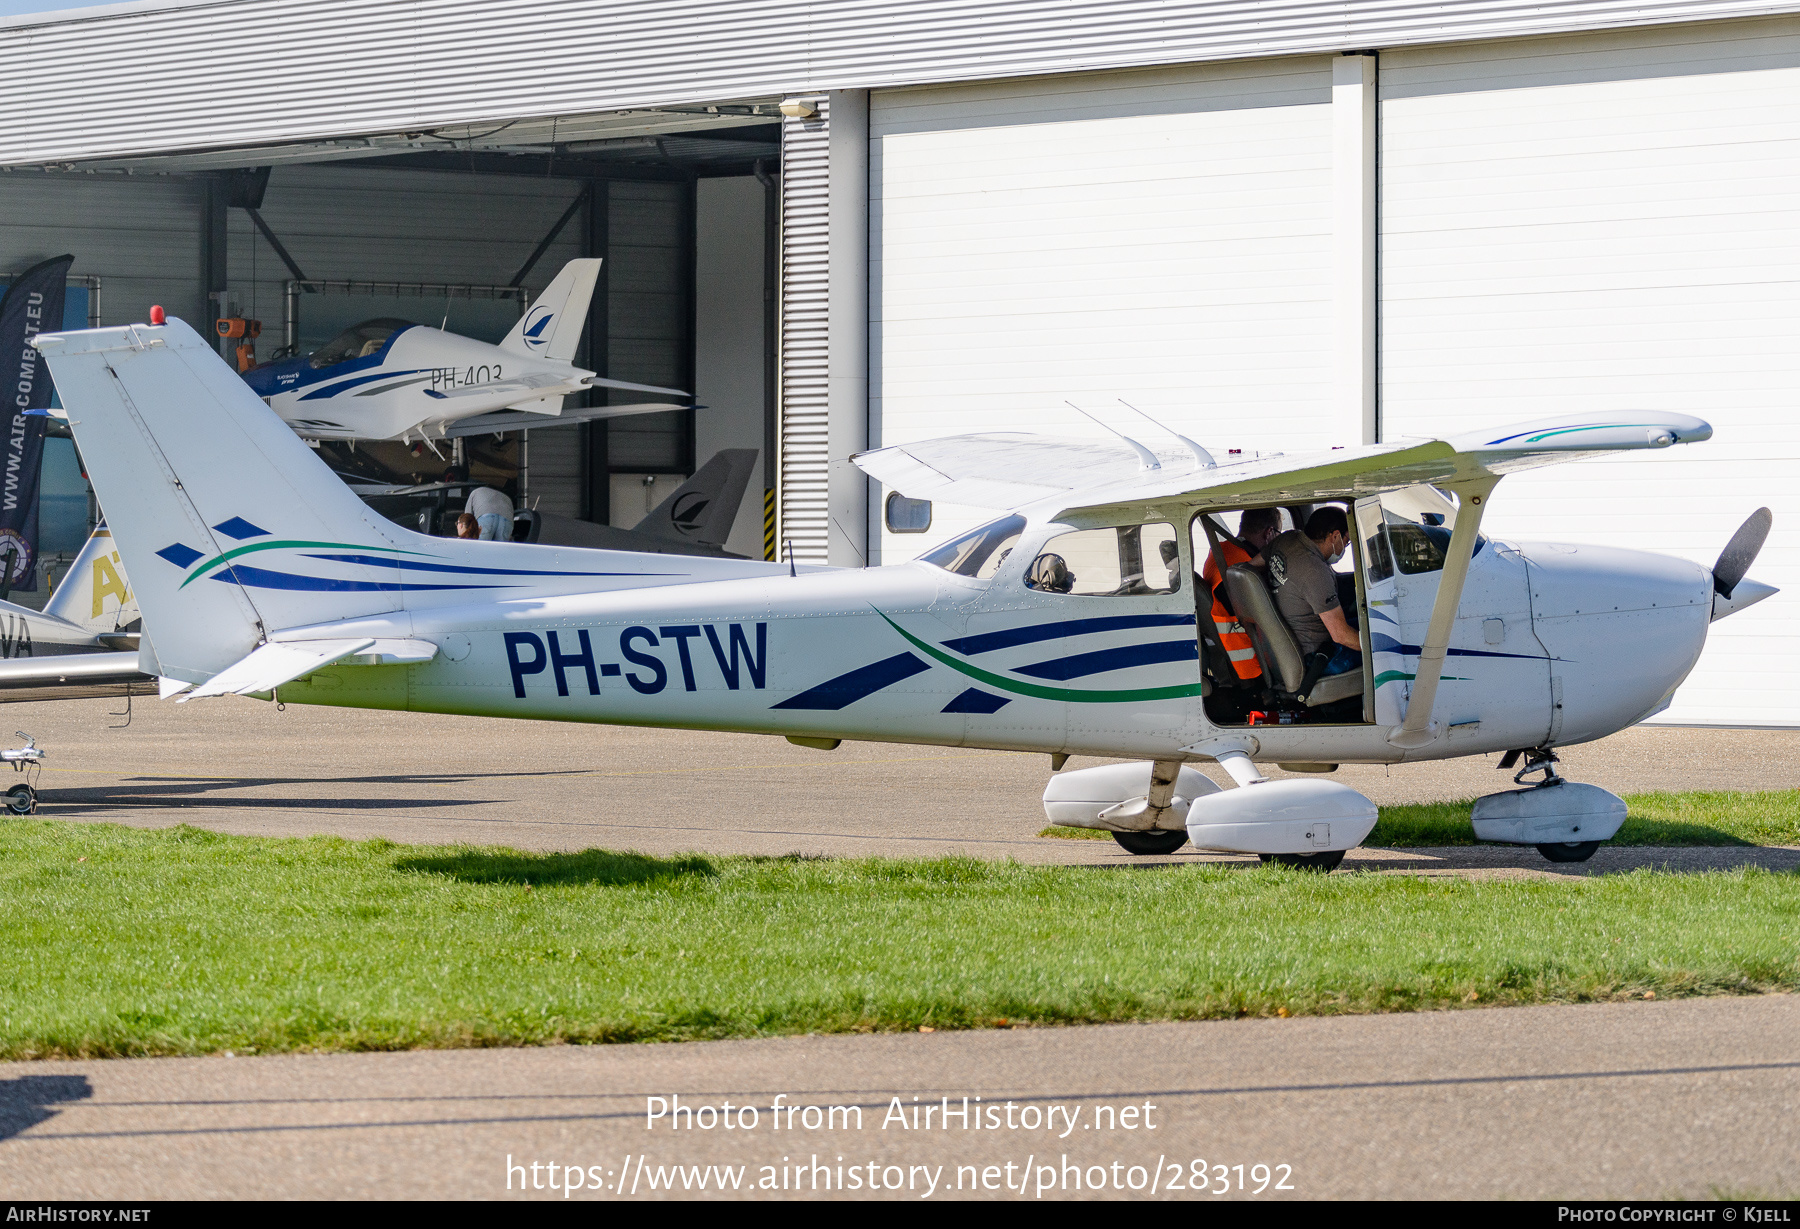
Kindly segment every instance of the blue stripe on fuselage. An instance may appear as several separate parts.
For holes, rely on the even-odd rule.
[[[621,576],[684,576],[688,574],[625,572],[551,571],[531,571],[512,569],[464,567],[460,566],[422,563],[360,554],[308,554],[308,558],[337,562],[402,570],[477,575],[512,576],[550,576],[559,577],[582,576],[604,577]]]
[[[1146,665],[1197,660],[1198,646],[1194,638],[1175,641],[1157,642],[1112,648],[1054,659],[1013,669],[1012,673],[1059,681],[1065,681],[1095,674]]]
[[[410,325],[390,335],[374,355],[345,361],[322,368],[312,368],[309,355],[260,365],[243,374],[243,378],[257,395],[267,397],[290,393],[322,383],[362,372],[375,370],[383,364],[396,339],[415,325]],[[291,374],[297,378],[284,382],[281,377]]]
[[[461,584],[412,584],[397,582],[374,582],[305,576],[239,565],[227,565],[212,575],[211,579],[250,587],[281,590],[326,592],[427,591],[487,589],[509,586]]]
[[[942,642],[946,647],[966,656],[970,656],[1053,639],[1116,630],[1163,626],[1190,626],[1195,622],[1193,614],[1156,614],[1102,617],[1046,623],[985,633]]]

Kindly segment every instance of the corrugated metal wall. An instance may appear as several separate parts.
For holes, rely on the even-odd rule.
[[[147,319],[149,305],[162,304],[177,315],[196,317],[204,311],[205,295],[201,280],[201,226],[204,213],[204,185],[186,178],[17,172],[0,175],[0,271],[18,272],[41,260],[67,252],[75,255],[73,274],[101,277],[101,323],[111,325]]]
[[[615,181],[610,184],[607,258],[609,262],[608,376],[665,387],[690,388],[691,374],[688,337],[691,296],[686,208],[690,185],[680,183]],[[689,469],[687,413],[674,413],[620,418],[607,423],[607,456],[613,470],[665,474]]]
[[[0,44],[0,78],[31,81],[0,123],[0,162],[15,163],[252,143],[736,98],[1423,43],[1793,11],[1793,2],[1730,0],[1561,0],[1557,2],[1392,0],[1379,4],[1324,0],[1073,0],[1048,6],[1039,0],[752,0],[726,4],[671,0],[606,0],[575,5],[540,0],[229,0],[223,3],[20,26]]]
[[[778,530],[782,558],[791,542],[794,561],[825,564],[829,557],[829,224],[828,99],[811,99],[820,111],[816,120],[785,119],[783,123],[780,240],[780,477]]]

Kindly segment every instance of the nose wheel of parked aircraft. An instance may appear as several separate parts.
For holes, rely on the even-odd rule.
[[[1600,841],[1588,841],[1582,842],[1537,844],[1536,848],[1549,861],[1561,863],[1574,863],[1583,862],[1592,857],[1599,847]]]
[[[16,771],[30,773],[34,778],[41,767],[46,753],[35,745],[35,740],[20,730],[17,735],[27,743],[23,748],[0,750],[0,763],[11,763]],[[13,814],[26,815],[34,813],[38,804],[38,795],[32,784],[28,782],[15,785],[5,792],[5,808]]]
[[[1524,758],[1512,780],[1521,785],[1527,776],[1542,773],[1544,779],[1524,789],[1486,796],[1477,800],[1471,815],[1477,839],[1520,845],[1534,845],[1543,857],[1555,863],[1577,863],[1589,860],[1606,838],[1613,837],[1627,816],[1625,801],[1600,787],[1568,781],[1557,772],[1558,757],[1548,747],[1512,749],[1498,763],[1500,770],[1511,770]],[[1544,841],[1545,836],[1571,836],[1579,839]]]
[[[1173,853],[1188,841],[1188,833],[1180,830],[1151,830],[1133,832],[1115,831],[1111,834],[1117,843],[1128,852],[1138,855],[1164,855]]]

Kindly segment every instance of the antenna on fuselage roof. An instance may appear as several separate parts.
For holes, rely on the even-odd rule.
[[[1216,462],[1210,453],[1196,442],[1155,419],[1143,411],[1120,398],[1119,403],[1178,440],[1192,453],[1203,468],[1216,468]]]
[[[1124,434],[1078,406],[1071,401],[1064,401],[1070,407],[1127,443],[1139,457],[1141,468],[1154,470],[1161,468],[1160,463],[1153,453],[1139,442]]]

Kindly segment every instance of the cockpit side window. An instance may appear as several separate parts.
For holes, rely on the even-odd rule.
[[[921,561],[954,573],[976,579],[991,578],[1017,543],[1027,524],[1024,516],[1012,515],[986,524],[918,557]]]
[[[378,353],[384,344],[398,331],[413,326],[413,322],[395,318],[380,318],[362,322],[345,330],[310,356],[309,365],[316,370]]]
[[[1433,488],[1419,487],[1391,493],[1382,497],[1382,525],[1366,543],[1368,578],[1371,584],[1387,579],[1397,571],[1407,576],[1442,571],[1453,531],[1444,524],[1448,512],[1424,510],[1434,505],[1446,509],[1453,507],[1444,495]],[[1473,555],[1479,555],[1486,545],[1487,539],[1477,534]]]
[[[1181,567],[1178,544],[1172,525],[1162,522],[1068,532],[1050,539],[1026,571],[1025,586],[1043,592],[1106,597],[1169,594],[1181,587]]]

